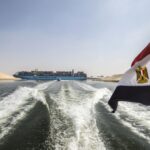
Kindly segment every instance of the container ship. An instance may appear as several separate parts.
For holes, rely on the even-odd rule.
[[[57,72],[49,71],[40,71],[36,70],[34,71],[23,71],[15,73],[13,76],[19,78],[26,80],[58,80],[56,81],[65,80],[86,80],[87,78],[87,74],[83,72],[76,72],[75,74],[74,70],[70,71],[55,71]]]

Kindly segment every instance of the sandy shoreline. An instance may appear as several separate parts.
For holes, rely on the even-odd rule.
[[[16,78],[10,75],[3,73],[0,72],[0,78],[1,82],[3,80],[18,80],[18,78]]]
[[[119,82],[122,77],[122,74],[119,74],[110,76],[103,77],[99,77],[93,78],[95,77],[87,78],[94,81],[98,81],[109,82]]]

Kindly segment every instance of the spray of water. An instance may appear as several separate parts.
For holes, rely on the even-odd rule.
[[[0,139],[11,132],[15,127],[16,124],[26,117],[29,111],[34,108],[34,107],[38,101],[42,102],[47,108],[49,112],[50,116],[50,123],[49,136],[46,142],[48,142],[51,148],[58,150],[60,149],[77,150],[105,150],[106,148],[103,142],[102,136],[97,127],[96,120],[96,116],[95,105],[99,102],[103,104],[110,112],[110,109],[107,102],[110,97],[112,92],[106,88],[98,89],[84,83],[78,82],[58,82],[54,81],[40,84],[33,88],[22,87],[18,88],[15,92],[7,96],[2,98],[0,102]],[[127,103],[123,104],[121,102],[119,109],[115,115],[117,119],[121,120],[122,123],[127,126],[135,132],[146,138],[144,131],[141,132],[140,125],[134,124],[141,120],[142,120],[142,124],[148,129],[150,124],[148,119],[149,117],[148,109],[139,105],[136,107],[131,105]],[[122,119],[122,114],[126,114],[126,119]],[[48,100],[45,96],[48,92]],[[142,114],[138,113],[141,109]]]
[[[95,109],[95,104],[107,96],[108,96],[109,90],[107,89],[97,89],[84,83],[74,82],[72,87],[70,84],[66,85],[62,85],[61,90],[56,94],[50,93],[49,95],[57,107],[53,107],[58,110],[53,114],[51,114],[53,118],[53,127],[57,126],[56,132],[50,132],[52,133],[50,134],[55,133],[54,134],[51,138],[55,139],[55,144],[54,148],[57,149],[81,150],[92,150],[90,149],[99,150],[104,150],[106,149],[101,138],[100,137],[98,129],[96,124]],[[62,124],[70,124],[68,125],[72,127],[68,130],[66,129],[60,131],[64,134],[58,133],[57,132],[61,127],[62,129]],[[59,114],[63,120],[58,120],[58,118]],[[64,120],[65,120],[67,121],[65,123]]]
[[[49,108],[45,99],[44,93],[41,90],[45,89],[50,83],[46,83],[48,84],[41,84],[34,88],[24,87],[19,87],[16,91],[5,97],[1,99],[0,104],[0,139],[1,139],[11,131],[12,131],[17,123],[25,117],[28,113],[35,105],[38,101],[40,101],[45,105],[46,105],[48,109],[50,109]]]
[[[118,110],[113,114],[122,124],[126,126],[133,132],[139,136],[143,138],[149,142],[150,140],[150,119],[149,121],[150,113],[150,107],[147,107],[138,103],[124,102],[120,101],[118,104]],[[108,101],[110,95],[111,97],[111,91],[108,97],[108,98],[104,98],[103,101],[99,101],[106,107],[104,108],[107,108],[110,113],[111,110],[109,106],[108,105]]]

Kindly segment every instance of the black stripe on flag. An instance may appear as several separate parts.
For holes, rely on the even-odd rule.
[[[108,103],[111,107],[113,110],[112,112],[114,113],[116,110],[118,105],[118,101],[125,101],[134,102],[141,103],[145,105],[150,105],[150,86],[118,86],[111,97]]]

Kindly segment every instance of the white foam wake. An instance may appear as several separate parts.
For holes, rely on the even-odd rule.
[[[146,139],[147,139],[148,143],[150,140],[150,119],[149,121],[150,113],[150,107],[145,106],[137,103],[121,102],[119,102],[118,112],[116,113],[116,117],[121,120],[122,123],[130,128],[133,132],[142,137]]]
[[[27,114],[27,112],[28,112],[34,107],[37,102],[37,101],[41,101],[43,104],[47,105],[44,95],[44,94],[35,88],[23,87],[18,88],[15,92],[11,94],[6,97],[3,98],[0,102],[0,139],[4,137],[6,135],[12,130],[13,130],[14,126],[16,125],[18,121],[22,120]]]
[[[42,91],[46,89],[54,83],[57,81],[48,81],[50,82],[45,82],[40,84],[35,87],[37,89]]]
[[[113,115],[124,125],[130,128],[132,132],[133,132],[139,136],[146,139],[149,143],[150,139],[150,119],[149,121],[150,115],[150,107],[145,106],[138,103],[125,102],[119,101],[117,110]],[[109,97],[105,99],[103,99],[105,100],[100,102],[109,110],[107,111],[111,111],[111,109],[108,105],[108,103]]]
[[[60,149],[58,148],[73,150],[104,150],[106,149],[99,134],[99,132],[96,124],[96,120],[95,113],[96,115],[95,108],[95,104],[101,100],[101,99],[106,98],[109,94],[110,91],[106,88],[97,90],[97,89],[85,84],[81,83],[77,83],[80,87],[87,91],[92,91],[88,93],[90,94],[84,94],[84,98],[81,91],[75,90],[75,89],[71,87],[70,86],[67,90],[69,94],[70,93],[69,97],[66,93],[66,89],[62,86],[61,90],[57,95],[53,94],[50,94],[50,97],[57,103],[58,107],[59,110],[72,120],[74,128],[75,134],[75,135],[68,139],[64,139],[67,144],[65,147],[62,147],[58,144],[56,145],[59,147],[54,147]]]
[[[79,82],[76,81],[75,84],[79,87],[86,91],[94,91],[92,92],[97,91],[97,89],[87,84]]]

